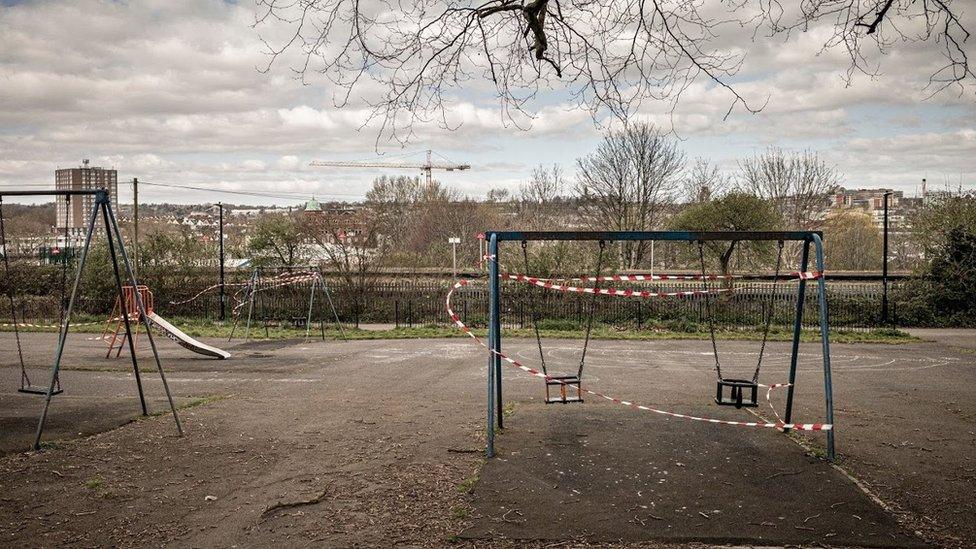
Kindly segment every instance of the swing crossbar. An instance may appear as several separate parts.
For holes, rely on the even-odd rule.
[[[558,232],[540,231],[503,231],[493,232],[489,231],[485,233],[486,240],[496,237],[497,242],[508,241],[618,241],[767,241],[810,241],[814,235],[822,239],[822,231],[649,231],[562,231]]]

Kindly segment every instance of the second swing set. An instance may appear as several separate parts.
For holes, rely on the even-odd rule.
[[[626,406],[666,416],[710,423],[755,427],[776,427],[782,430],[826,431],[827,437],[827,458],[834,459],[833,405],[822,241],[819,233],[801,231],[787,232],[660,232],[488,232],[489,283],[489,321],[487,342],[483,344],[489,351],[487,456],[494,456],[494,430],[503,422],[500,365],[504,361],[545,381],[546,403],[582,403],[584,393]],[[666,411],[616,398],[584,388],[583,377],[587,352],[594,323],[596,299],[600,295],[637,298],[703,296],[704,317],[708,324],[716,377],[715,404],[740,408],[757,406],[759,389],[785,388],[786,404],[782,418],[775,408],[777,422],[735,421],[695,416]],[[705,270],[704,245],[716,241],[735,243],[746,241],[776,242],[776,268],[768,298],[760,299],[762,332],[755,369],[751,377],[725,377],[717,346],[712,294],[731,291],[731,282],[724,288],[708,282],[733,279],[732,274],[711,275]],[[528,298],[542,372],[525,366],[501,352],[501,331],[500,312],[501,280],[513,280],[549,290],[589,295],[582,349],[576,374],[551,374],[539,329],[539,316],[531,293]],[[826,411],[825,423],[798,424],[792,422],[799,345],[807,282],[813,280],[818,284],[820,332],[823,351],[824,392]],[[596,263],[596,274],[565,278],[539,278],[524,274],[501,273],[499,260],[500,242],[515,241],[521,244],[525,271],[529,272],[528,245],[529,241],[597,241],[599,248]],[[698,246],[701,273],[696,275],[602,275],[605,250],[609,242],[650,240],[686,242]],[[798,281],[788,377],[783,383],[761,385],[759,378],[774,312],[776,290],[781,278],[785,242],[799,241],[801,253],[799,270],[791,276]],[[600,286],[604,281],[660,281],[701,281],[701,289],[682,291],[623,290]],[[448,299],[449,313],[461,329],[480,342],[450,311],[450,293]],[[808,271],[812,250],[815,254],[816,270]],[[592,282],[591,287],[570,281]],[[466,285],[462,281],[455,288]]]
[[[595,285],[589,288],[556,284],[549,278],[538,278],[529,276],[528,241],[522,240],[521,246],[525,275],[506,276],[551,290],[590,293],[586,311],[584,337],[578,368],[575,374],[550,374],[539,328],[539,316],[532,292],[527,297],[542,372],[545,376],[546,403],[583,403],[582,381],[596,310],[596,300],[599,295],[628,296],[636,295],[632,290],[602,289],[600,285],[605,279],[616,280],[638,280],[647,281],[676,279],[685,280],[701,280],[703,290],[692,292],[673,292],[666,294],[643,292],[636,294],[640,296],[693,294],[703,296],[705,316],[708,324],[716,376],[715,404],[725,406],[733,406],[737,408],[758,406],[759,377],[772,320],[776,286],[780,279],[784,245],[782,240],[778,242],[775,272],[769,298],[762,303],[762,337],[755,369],[751,378],[727,378],[723,374],[716,336],[711,294],[728,291],[709,287],[709,280],[728,279],[731,275],[711,275],[707,273],[704,249],[704,242],[698,241],[698,253],[701,269],[700,275],[631,275],[603,277],[602,273],[607,242],[600,240],[595,275],[577,277],[572,280],[592,281]]]

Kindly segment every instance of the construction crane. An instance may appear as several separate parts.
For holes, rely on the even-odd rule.
[[[425,174],[426,180],[428,184],[432,184],[432,170],[458,171],[470,169],[470,165],[466,164],[457,164],[446,162],[438,162],[436,163],[432,161],[432,151],[428,149],[426,152],[426,162],[422,163],[392,162],[350,161],[312,161],[309,165],[315,167],[335,167],[358,168],[380,168],[403,169],[418,169]]]

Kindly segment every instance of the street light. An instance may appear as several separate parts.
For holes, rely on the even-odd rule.
[[[453,278],[457,280],[457,246],[461,241],[459,237],[451,237],[447,240],[452,246],[452,256],[453,274]]]
[[[224,242],[224,211],[221,201],[214,205],[219,209],[219,289],[220,311],[219,320],[225,321],[225,306],[226,302],[225,285],[225,265]]]
[[[888,325],[889,309],[888,284],[889,224],[889,199],[894,191],[886,191],[883,195],[883,265],[882,280],[883,284],[882,307],[882,325]]]

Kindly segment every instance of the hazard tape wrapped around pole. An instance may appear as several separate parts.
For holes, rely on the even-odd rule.
[[[707,423],[746,427],[807,431],[829,431],[834,426],[824,423],[785,423],[781,420],[774,422],[749,422],[726,420],[683,414],[662,410],[620,399],[601,393],[580,387],[581,392],[612,402],[638,410],[646,411],[665,416]],[[446,295],[446,308],[449,316],[458,328],[483,347],[501,358],[512,366],[533,376],[549,381],[555,381],[566,384],[562,381],[524,365],[517,360],[501,352],[491,349],[478,337],[471,330],[452,309],[451,302],[454,292],[467,285],[469,281],[464,278],[456,282]],[[767,400],[771,391],[776,388],[789,386],[786,382],[772,385],[759,385],[767,388]]]

